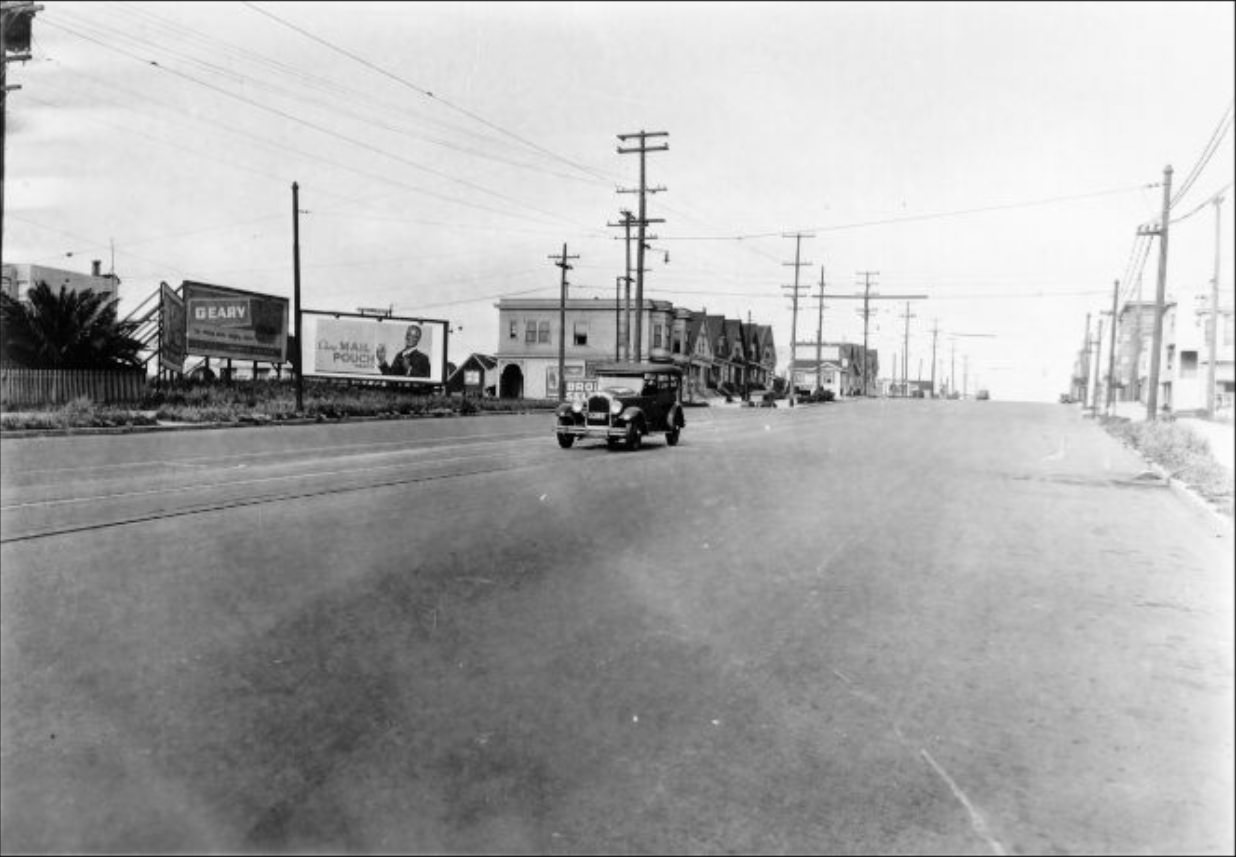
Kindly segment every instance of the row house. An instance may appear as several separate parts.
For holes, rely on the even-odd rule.
[[[1118,401],[1145,401],[1146,382],[1149,377],[1150,358],[1154,323],[1155,301],[1128,301],[1119,312],[1116,339],[1115,382]],[[1091,358],[1088,353],[1086,358],[1079,361],[1087,371],[1080,387],[1087,388],[1093,370]],[[1106,363],[1102,373],[1106,376]],[[1075,395],[1079,400],[1083,397]]]
[[[634,358],[634,320],[630,326],[630,349],[619,334],[626,331],[621,301],[598,298],[560,300],[552,298],[505,299],[495,305],[499,313],[499,339],[493,372],[497,380],[497,394],[504,398],[557,398],[558,388],[558,367],[561,314],[565,313],[564,381],[593,376],[597,364]],[[640,310],[641,344],[639,359],[654,362],[673,362],[683,367],[689,398],[726,384],[736,393],[755,385],[770,386],[777,359],[771,326],[747,324],[679,307],[665,301],[645,300]]]

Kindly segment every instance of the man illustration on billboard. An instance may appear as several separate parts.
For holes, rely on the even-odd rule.
[[[417,349],[422,333],[420,325],[414,324],[408,326],[405,336],[405,347],[397,353],[394,359],[389,365],[386,361],[386,344],[377,344],[376,355],[381,373],[385,375],[395,375],[409,377],[429,377],[431,369],[429,357]]]

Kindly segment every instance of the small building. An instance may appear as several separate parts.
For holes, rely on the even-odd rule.
[[[459,393],[473,397],[493,397],[497,395],[497,377],[496,369],[498,361],[495,356],[478,353],[473,353],[466,359],[446,379],[445,389],[448,394]]]

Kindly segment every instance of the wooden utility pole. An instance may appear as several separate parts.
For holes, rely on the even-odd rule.
[[[1091,407],[1092,415],[1097,417],[1099,406],[1099,391],[1101,380],[1100,372],[1101,370],[1101,348],[1103,333],[1103,319],[1099,317],[1097,334],[1092,344],[1095,352],[1094,357],[1094,380]]]
[[[42,11],[44,7],[30,2],[13,2],[7,1],[0,3],[0,259],[3,259],[4,212],[7,134],[7,96],[9,91],[19,90],[21,86],[7,84],[7,66],[9,62],[25,62],[32,58],[30,52],[33,18],[36,13]]]
[[[1105,404],[1105,413],[1110,417],[1114,403],[1114,378],[1118,303],[1120,282],[1117,278],[1114,282],[1112,307],[1111,312],[1112,322],[1110,335],[1109,356]]]
[[[1090,375],[1091,371],[1090,360],[1091,336],[1091,314],[1087,312],[1085,332],[1083,339],[1083,348],[1081,352],[1082,372],[1083,380],[1081,402],[1084,410],[1090,398]]]
[[[303,413],[303,358],[304,350],[301,308],[301,282],[300,267],[298,182],[292,183],[293,208],[293,245],[294,267],[294,317],[296,345],[293,356],[295,376],[296,410],[298,414]]]
[[[1208,344],[1209,357],[1207,375],[1207,412],[1211,419],[1215,417],[1216,405],[1216,364],[1218,356],[1218,328],[1220,320],[1219,299],[1220,246],[1221,236],[1221,205],[1224,198],[1220,195],[1214,198],[1213,202],[1215,209],[1215,242],[1213,275],[1211,284],[1210,321]]]
[[[904,316],[905,322],[904,344],[902,358],[902,379],[905,395],[909,395],[908,380],[908,362],[909,326],[910,319],[916,317],[910,311],[910,303],[907,302]]]
[[[642,344],[644,277],[644,255],[648,238],[645,228],[652,223],[662,223],[663,219],[651,219],[647,218],[646,201],[647,194],[667,190],[663,187],[648,188],[646,182],[646,156],[648,152],[669,150],[668,143],[657,146],[647,146],[647,140],[651,137],[668,137],[668,132],[639,132],[617,135],[618,139],[623,141],[638,137],[639,145],[633,148],[617,148],[619,154],[638,153],[640,165],[640,184],[638,189],[619,189],[620,193],[637,192],[639,196],[639,212],[637,221],[638,233],[636,275],[636,294],[635,333],[634,338],[636,363],[642,360]]]
[[[863,311],[864,333],[861,373],[862,373],[862,390],[865,398],[868,394],[868,373],[867,369],[868,357],[868,336],[870,309],[870,300],[871,276],[878,276],[879,272],[865,271],[858,274],[864,277]]]
[[[568,262],[569,259],[579,259],[578,255],[568,256],[565,242],[560,256],[549,256],[561,270],[559,342],[558,349],[558,403],[562,403],[565,399],[565,342],[566,338],[565,317],[565,305],[567,298],[567,271],[573,268]]]
[[[616,277],[615,323],[615,361],[622,361],[622,356],[621,322],[622,320],[622,289],[625,278],[621,276]]]
[[[812,262],[800,262],[801,248],[801,241],[804,237],[811,238],[815,236],[802,233],[784,234],[782,237],[794,237],[796,241],[795,261],[791,263],[781,263],[785,266],[794,266],[794,282],[792,286],[783,285],[782,288],[792,289],[792,304],[791,357],[788,374],[788,381],[787,400],[790,407],[795,407],[795,392],[794,373],[796,361],[796,328],[799,292],[799,272],[802,267],[811,265]]]
[[[926,295],[919,294],[913,295],[871,295],[871,277],[880,275],[878,271],[864,271],[857,274],[864,278],[864,292],[860,294],[842,295],[834,295],[830,300],[841,300],[854,299],[863,301],[863,309],[860,311],[864,321],[864,332],[862,362],[861,370],[863,379],[863,394],[866,395],[868,390],[868,365],[867,361],[868,343],[868,331],[871,300],[916,300],[927,299]]]
[[[939,331],[938,324],[938,319],[934,319],[932,333],[932,357],[930,377],[931,391],[931,397],[935,398],[937,394],[936,387],[936,364],[937,340]]]
[[[618,223],[608,223],[609,227],[624,227],[625,269],[625,276],[619,278],[625,285],[622,309],[619,314],[616,332],[618,343],[618,361],[631,360],[631,315],[632,311],[631,296],[632,271],[631,258],[631,228],[636,222],[634,215],[628,209],[622,209],[623,220]],[[654,241],[657,236],[648,236]]]
[[[820,275],[818,302],[818,311],[816,345],[816,391],[823,389],[822,378],[822,319],[824,307],[825,272],[824,266],[821,266]]]
[[[1160,372],[1166,285],[1171,183],[1173,170],[1169,164],[1164,171],[1164,183],[1161,221],[1157,231],[1160,241],[1160,252],[1155,305],[1149,387],[1147,398],[1147,421],[1157,420],[1159,379]]]
[[[951,363],[949,381],[949,394],[951,397],[955,390],[955,340],[950,342]]]

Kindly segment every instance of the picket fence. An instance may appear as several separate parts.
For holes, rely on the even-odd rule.
[[[16,407],[65,404],[80,397],[87,397],[97,403],[122,404],[135,404],[141,400],[146,386],[146,373],[143,369],[102,371],[66,370],[40,370],[0,367],[0,403],[9,408]]]

